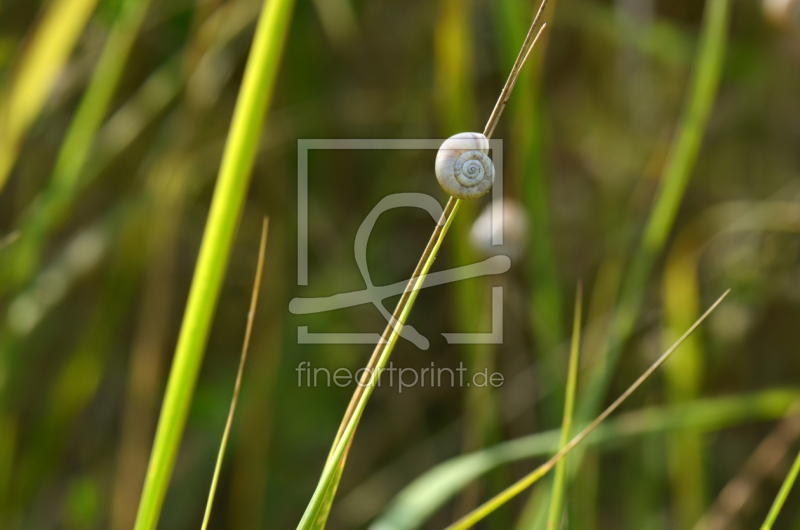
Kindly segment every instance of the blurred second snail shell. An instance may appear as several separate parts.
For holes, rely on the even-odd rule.
[[[511,199],[497,199],[486,206],[471,227],[470,236],[470,242],[477,252],[483,256],[506,255],[513,260],[522,257],[526,251],[529,232],[529,221],[527,212],[521,204]],[[502,207],[501,222],[493,222],[493,212],[499,211]],[[502,235],[503,245],[493,245],[492,241],[496,235]]]

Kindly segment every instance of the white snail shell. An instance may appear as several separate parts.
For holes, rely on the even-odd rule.
[[[494,183],[494,165],[488,155],[489,149],[489,140],[483,134],[466,132],[458,134],[446,140],[438,151],[435,164],[435,171],[437,179],[444,190],[454,197],[461,199],[475,199],[487,193]]]

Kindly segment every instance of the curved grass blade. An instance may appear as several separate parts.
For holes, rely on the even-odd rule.
[[[548,461],[520,480],[447,528],[447,530],[464,530],[470,528],[537,481],[548,472],[625,401],[655,370],[659,368],[680,345],[705,319],[722,301],[731,291],[727,290],[684,334],[675,344],[671,347],[654,363],[620,396],[593,421]]]
[[[785,417],[800,395],[800,389],[785,389],[760,391],[729,396],[697,399],[687,403],[648,407],[624,413],[600,425],[583,443],[590,445],[608,445],[620,442],[634,436],[658,434],[688,429],[710,433],[752,422],[768,421]],[[437,465],[406,486],[371,526],[369,530],[414,530],[423,526],[426,520],[473,481],[482,475],[502,465],[527,459],[551,455],[559,450],[560,429],[554,429],[503,442],[472,454],[460,455]]]

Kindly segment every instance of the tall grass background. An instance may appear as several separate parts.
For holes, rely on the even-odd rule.
[[[309,160],[309,286],[296,286],[297,138],[443,138],[485,124],[538,6],[524,0],[411,2],[210,0],[4,2],[0,13],[0,528],[133,529],[166,392],[179,420],[155,445],[168,462],[144,493],[147,528],[174,528],[200,528],[236,374],[264,214],[270,217],[270,240],[242,392],[208,528],[295,528],[312,495],[353,388],[298,386],[296,367],[305,360],[317,368],[358,370],[373,349],[367,345],[299,345],[296,330],[378,333],[386,324],[371,306],[300,317],[287,311],[290,299],[363,289],[352,254],[353,238],[363,217],[388,193],[423,192],[447,200],[433,176],[433,151],[312,151]],[[564,529],[757,528],[764,522],[800,447],[797,429],[788,428],[799,397],[800,207],[800,134],[800,17],[777,2],[714,0],[692,2],[550,0],[543,33],[493,137],[503,139],[505,197],[523,205],[531,227],[521,255],[502,278],[482,278],[421,290],[408,321],[432,342],[425,352],[400,338],[391,359],[397,367],[490,367],[506,376],[500,389],[431,387],[377,388],[359,423],[326,528],[443,528],[531,471],[559,448],[567,385],[576,282],[585,282],[573,433],[620,393],[729,286],[732,294],[674,356],[567,460],[555,502],[549,477],[491,514],[483,529],[538,529],[559,516]],[[403,208],[382,215],[369,241],[368,260],[375,285],[407,280],[434,227],[426,212]],[[441,270],[483,259],[468,235],[487,198],[462,204],[432,270]],[[504,342],[499,345],[448,345],[440,333],[489,331],[491,287],[504,286]],[[178,358],[192,359],[177,402],[168,383],[187,301],[203,313],[201,333],[185,331]],[[771,528],[795,528],[800,522],[800,493],[786,487],[787,497]],[[726,505],[726,485],[746,484],[746,503]],[[257,20],[276,9],[281,24],[256,32]],[[275,82],[248,86],[246,71],[258,68]],[[777,439],[770,462],[755,458],[762,443]],[[199,257],[212,270],[191,286]],[[214,187],[236,182],[220,200]],[[206,225],[225,228],[203,240]],[[270,41],[266,57],[253,50]]]

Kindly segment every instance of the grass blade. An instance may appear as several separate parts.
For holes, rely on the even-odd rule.
[[[800,455],[799,453],[781,487],[777,496],[772,505],[763,525],[760,530],[771,530],[777,518],[800,471]]]
[[[710,0],[706,2],[700,46],[694,67],[686,104],[663,174],[659,190],[645,227],[640,244],[634,256],[621,290],[619,303],[612,320],[605,362],[590,375],[585,398],[581,403],[579,417],[587,419],[593,416],[599,408],[626,341],[632,332],[641,306],[645,287],[649,280],[657,257],[665,245],[700,151],[704,133],[710,117],[720,80],[725,56],[731,0]]]
[[[49,5],[28,46],[21,57],[16,74],[7,79],[11,82],[4,86],[0,95],[0,192],[4,187],[17,156],[20,145],[29,128],[41,111],[57,79],[59,73],[69,57],[99,0],[56,0]]]
[[[791,447],[800,436],[800,401],[796,401],[787,411],[783,419],[771,433],[761,441],[738,472],[722,489],[715,500],[698,521],[690,527],[696,530],[724,530],[736,527],[739,521],[743,520],[752,509],[758,496],[756,493],[761,486],[775,471],[791,451]]]
[[[653,435],[688,430],[711,433],[753,422],[769,421],[786,417],[790,412],[800,393],[798,389],[761,391],[695,400],[686,403],[647,407],[623,413],[601,424],[581,445],[606,446],[620,443],[634,436]],[[368,529],[373,530],[414,530],[423,526],[425,522],[445,504],[480,476],[502,465],[532,458],[550,456],[559,450],[560,428],[506,441],[470,454],[460,455],[440,463],[415,479],[396,495],[388,507]]]
[[[80,178],[99,128],[108,110],[151,0],[127,0],[120,7],[88,86],[84,93],[59,150],[48,187],[25,215],[22,230],[23,238],[13,254],[13,270],[3,273],[13,275],[12,282],[16,287],[28,280],[31,272],[38,269],[43,245],[54,225],[67,214],[78,187]],[[8,286],[0,284],[0,293]]]
[[[206,530],[208,523],[218,483],[219,476],[240,391],[244,369],[250,342],[262,277],[267,239],[269,220],[265,218],[263,224],[256,273],[253,287],[244,340],[231,403],[218,454],[201,529]]]
[[[730,293],[729,289],[685,332],[683,336],[654,363],[620,396],[593,421],[548,461],[484,504],[452,525],[446,530],[464,530],[470,528],[521,492],[528,488],[548,472],[625,401],[655,370],[659,368],[680,345],[705,319],[722,301]]]
[[[329,508],[338,483],[350,444],[360,418],[382,370],[385,366],[416,299],[418,291],[435,259],[444,237],[452,223],[461,201],[450,197],[441,217],[389,322],[364,371],[363,375],[344,415],[318,484],[298,526],[298,530],[308,530],[318,528],[319,520],[327,517],[325,506]],[[486,125],[484,135],[490,139],[508,100],[525,62],[543,29],[535,33],[536,26],[547,3],[543,0],[515,63]]]
[[[359,388],[354,395],[354,399],[358,398],[355,407],[346,412],[347,423],[345,429],[338,435],[331,454],[326,463],[316,489],[298,526],[298,530],[308,530],[314,527],[316,520],[321,514],[328,492],[333,490],[335,479],[367,402],[376,385],[381,372],[385,366],[427,274],[435,259],[442,242],[453,220],[461,201],[451,197],[446,207],[420,262],[419,273],[415,272],[399,302],[395,313],[399,312],[398,318],[393,320],[386,329],[390,331],[384,347],[382,349],[383,341],[375,350],[380,356],[374,364],[372,358],[365,372],[366,382],[359,382]]]
[[[582,283],[579,282],[576,297],[573,331],[570,353],[567,383],[559,449],[563,449],[568,443],[572,425],[577,381],[577,376],[581,334],[582,300]],[[557,464],[552,491],[550,513],[547,525],[547,529],[558,529],[562,508],[566,477],[566,457]]]
[[[272,92],[294,4],[293,0],[273,0],[265,3],[258,22],[228,137],[185,313],[163,404],[134,530],[155,530],[182,436],[213,315],[248,185],[260,131]]]

